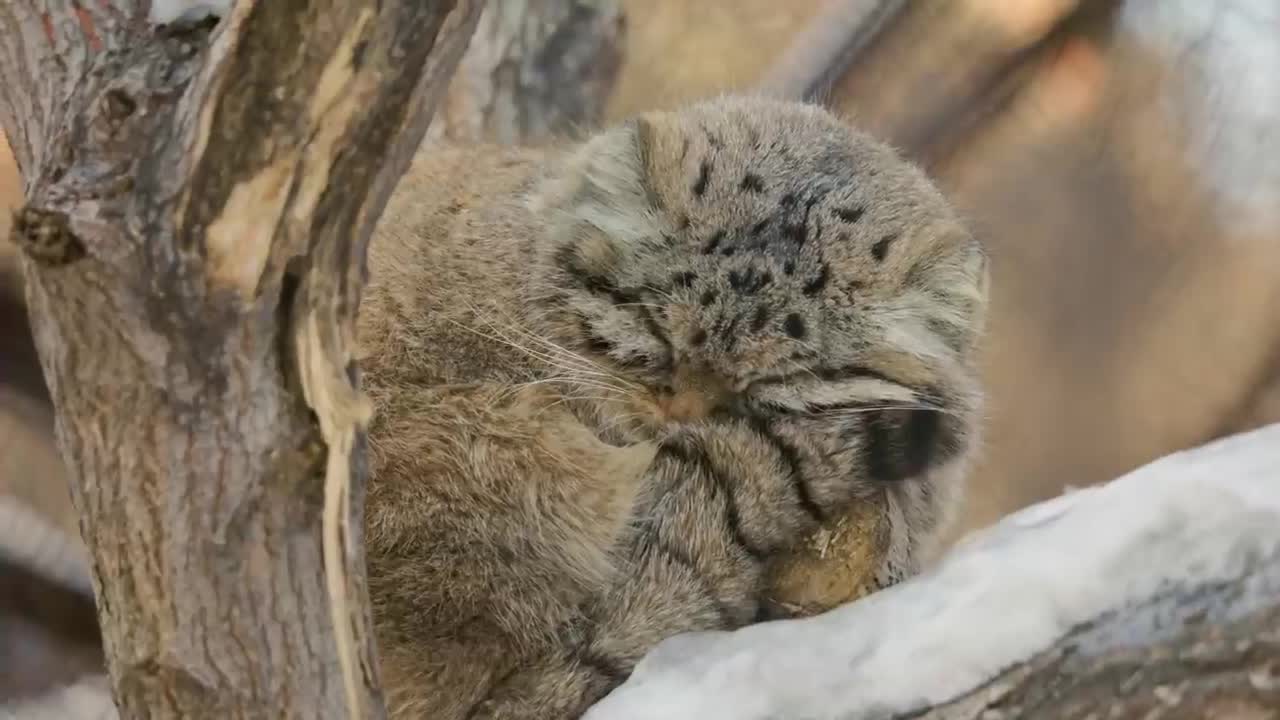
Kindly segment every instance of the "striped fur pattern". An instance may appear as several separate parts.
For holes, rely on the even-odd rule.
[[[814,528],[857,503],[873,503],[890,517],[891,539],[876,582],[884,587],[914,572],[959,497],[962,469],[974,446],[981,399],[972,364],[986,297],[986,257],[923,173],[817,107],[753,98],[720,98],[674,112],[646,115],[565,149],[427,148],[396,192],[370,250],[370,283],[360,318],[365,382],[380,410],[371,432],[373,474],[366,509],[370,581],[386,685],[396,718],[571,718],[622,681],[647,650],[677,632],[738,627],[761,619],[763,569]]]

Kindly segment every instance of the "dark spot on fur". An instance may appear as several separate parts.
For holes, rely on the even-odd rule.
[[[691,221],[688,215],[683,215],[680,220],[679,225],[679,229],[682,231],[686,230],[691,226]]]
[[[708,188],[712,167],[709,160],[704,159],[700,166],[699,175],[695,183],[692,188],[692,191],[696,197],[702,197]]]
[[[759,271],[754,268],[748,268],[741,270],[733,270],[729,272],[728,279],[730,286],[744,295],[754,294],[772,282],[772,275],[767,271]]]
[[[700,346],[707,340],[708,335],[705,329],[699,328],[690,334],[688,341],[689,344],[695,347]]]
[[[798,245],[803,245],[807,238],[807,228],[803,225],[795,224],[785,226],[783,230],[785,235],[793,242]]]
[[[832,211],[841,220],[851,223],[855,223],[859,221],[865,212],[865,208],[858,207],[856,208],[836,208]]]
[[[891,245],[897,238],[897,234],[890,234],[877,241],[872,248],[872,255],[877,262],[881,262],[886,258]]]
[[[714,302],[718,295],[718,291],[714,289],[709,289],[703,292],[699,300],[700,305],[707,306]]]
[[[654,317],[649,306],[639,305],[632,308],[639,317],[641,323],[654,339],[664,347],[665,353],[664,357],[659,364],[664,367],[670,365],[673,352],[673,348],[671,340],[661,326]]]
[[[736,247],[732,245],[728,245],[721,250],[720,254],[725,257],[729,257],[734,255],[736,251]]]
[[[798,200],[797,196],[793,193],[784,194],[780,200],[781,206],[785,209],[795,205]]]
[[[764,191],[764,185],[761,177],[753,173],[747,172],[743,177],[740,186],[742,190],[756,193],[760,193]]]
[[[673,274],[671,281],[673,286],[680,288],[689,288],[697,277],[696,273],[689,271]]]
[[[788,231],[791,235],[793,240],[797,245],[802,244],[806,241],[809,231],[811,212],[813,208],[822,198],[815,196],[808,199],[805,204],[802,222],[788,229]],[[815,237],[820,236],[820,227],[815,224]]]
[[[601,354],[607,354],[615,348],[614,344],[610,341],[597,334],[586,319],[582,319],[580,326],[584,343],[589,350]]]
[[[783,271],[784,275],[789,276],[793,275],[795,271],[795,264],[793,260],[788,259],[784,263],[783,267]]]
[[[702,254],[713,254],[726,235],[726,231],[720,230],[711,236],[703,247],[702,250]]]
[[[927,469],[934,460],[942,434],[942,413],[927,409],[879,410],[866,413],[865,422],[863,452],[869,475],[874,480],[887,483],[898,482],[918,475]]]
[[[751,235],[758,236],[763,233],[771,221],[767,218],[760,221],[753,226],[750,231]]]
[[[726,350],[733,350],[736,346],[738,339],[737,329],[742,317],[740,313],[734,317],[728,322],[720,333],[723,342]]]
[[[818,275],[806,282],[803,288],[804,295],[812,296],[818,293],[826,286],[829,276],[829,268],[828,264],[824,262],[820,267]]]
[[[807,331],[805,323],[802,317],[798,314],[793,312],[788,314],[784,320],[783,329],[789,337],[796,339],[803,339]]]
[[[768,307],[762,304],[757,307],[753,316],[750,326],[752,332],[757,332],[761,331],[768,321],[770,316],[770,311]]]

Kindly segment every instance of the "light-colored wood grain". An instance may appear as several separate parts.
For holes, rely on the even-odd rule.
[[[15,286],[20,281],[16,262],[15,249],[9,240],[10,227],[12,212],[21,204],[22,196],[19,175],[16,165],[3,131],[0,129],[0,292]]]

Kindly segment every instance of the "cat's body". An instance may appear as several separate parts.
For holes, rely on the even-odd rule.
[[[620,681],[654,644],[678,632],[736,627],[758,619],[765,565],[817,525],[857,503],[873,503],[889,516],[890,537],[877,582],[886,585],[910,573],[957,496],[960,470],[971,447],[978,401],[971,358],[986,298],[983,254],[922,174],[816,108],[759,100],[727,99],[638,120],[565,149],[428,148],[398,188],[370,249],[370,283],[360,316],[365,384],[377,405],[367,523],[370,582],[386,687],[395,716],[441,718],[573,718]]]

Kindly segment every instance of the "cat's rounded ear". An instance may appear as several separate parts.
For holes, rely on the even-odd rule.
[[[689,150],[689,138],[672,114],[663,112],[651,112],[632,121],[636,138],[637,150],[644,172],[648,197],[654,206],[674,216],[684,212],[684,194],[680,192],[685,163]]]
[[[931,272],[921,276],[929,278],[926,285],[928,296],[942,301],[931,315],[932,327],[947,330],[955,347],[970,351],[981,341],[987,322],[990,282],[989,259],[980,242],[965,228],[956,223],[947,222],[925,230],[935,235],[933,242],[936,246],[933,259],[923,261],[931,265]]]
[[[973,307],[974,317],[974,333],[979,339],[985,334],[989,313],[991,279],[990,264],[990,259],[985,249],[978,240],[973,240],[969,254],[967,266],[974,279],[975,293],[975,299]]]
[[[548,215],[556,226],[555,232],[573,237],[601,234],[616,242],[626,244],[660,239],[667,231],[662,198],[653,182],[651,162],[670,142],[649,118],[631,121],[596,135],[572,152],[565,161],[530,198],[529,206],[536,213]]]

